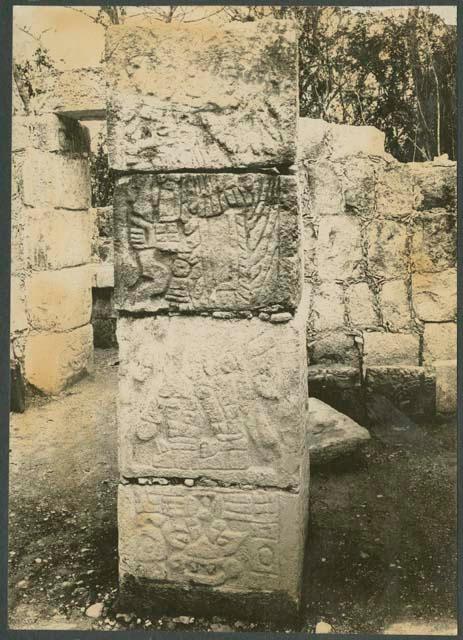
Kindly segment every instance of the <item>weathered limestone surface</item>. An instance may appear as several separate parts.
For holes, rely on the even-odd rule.
[[[453,321],[456,319],[457,307],[457,273],[455,267],[438,273],[428,273],[414,274],[412,278],[412,300],[414,309],[416,314],[420,320],[438,322]]]
[[[455,266],[457,249],[456,224],[456,215],[441,209],[437,209],[431,212],[424,212],[415,219],[412,241],[412,252],[411,257],[413,270],[417,272],[438,272]]]
[[[327,281],[342,280],[359,276],[361,272],[362,257],[360,225],[354,217],[337,215],[335,216],[325,216],[318,230],[318,237],[317,248],[319,263],[323,264],[323,278]]]
[[[43,209],[27,209],[27,224],[25,229],[28,263],[29,267],[34,270],[58,270],[68,267],[81,265],[89,263],[91,259],[92,222],[88,210],[80,211],[63,210],[47,208]]]
[[[159,23],[149,27],[123,25],[111,28],[107,35],[106,55],[109,84],[108,107],[108,141],[111,166],[115,169],[150,171],[289,165],[294,162],[298,94],[297,71],[297,43],[294,25],[286,21],[261,20],[254,22],[216,26],[205,23],[190,25],[178,23],[167,24]]]
[[[26,153],[23,168],[23,195],[24,203],[32,207],[50,207],[77,210],[87,209],[91,202],[91,190],[90,183],[89,162],[87,158],[77,157],[69,155],[61,155],[45,152],[35,149],[28,149]]]
[[[60,71],[52,71],[43,76],[43,84],[30,102],[29,107],[31,113],[42,114],[52,113],[80,120],[97,120],[106,118],[106,79],[102,67],[74,69]]]
[[[304,252],[304,278],[311,290],[311,306],[308,319],[308,345],[311,368],[325,365],[332,368],[331,380],[339,376],[338,389],[344,388],[343,366],[365,367],[390,366],[382,373],[381,386],[391,374],[390,390],[401,384],[395,370],[401,366],[432,366],[435,361],[454,357],[449,341],[456,317],[456,164],[445,157],[436,158],[433,162],[401,164],[384,151],[384,135],[371,128],[342,126],[302,118],[299,124],[298,178],[301,194]],[[417,406],[414,384],[405,376],[405,389],[410,390],[409,407]],[[314,372],[317,391],[324,385]],[[401,406],[406,408],[405,397],[401,393]],[[362,387],[366,388],[366,380],[362,377]]]
[[[31,334],[26,338],[25,357],[25,372],[27,381],[46,394],[56,394],[80,377],[91,368],[93,357],[93,336],[91,324],[73,330],[60,333],[45,333]]]
[[[454,358],[453,360],[440,360],[433,363],[436,379],[436,404],[437,412],[443,414],[456,413],[457,409],[457,399],[458,395],[457,378],[457,362]]]
[[[33,116],[15,116],[12,120],[12,148],[13,152],[32,148],[52,152],[86,153],[90,152],[90,135],[87,127],[83,127],[75,120],[65,117],[60,117],[54,114]]]
[[[298,486],[305,455],[305,419],[307,407],[307,368],[305,345],[304,313],[299,312],[296,319],[283,324],[264,323],[260,319],[244,320],[227,320],[199,317],[120,318],[118,324],[118,340],[120,347],[119,423],[120,435],[120,469],[123,476],[210,477],[225,481],[244,482],[267,486]]]
[[[434,373],[420,366],[386,365],[388,366],[375,366],[367,367],[365,373],[365,384],[367,399],[370,393],[381,394],[387,398],[407,415],[411,416],[428,418],[436,413],[436,379]]]
[[[24,278],[17,275],[12,275],[11,278],[10,303],[10,333],[21,332],[28,328],[28,322],[26,312],[26,307],[24,285]]]
[[[432,365],[433,362],[441,360],[451,360],[456,359],[457,353],[457,323],[426,323],[424,328],[423,341],[423,358],[425,364]]]
[[[301,293],[300,223],[298,209],[296,181],[294,176],[250,174],[192,174],[136,175],[120,178],[117,184],[114,201],[115,217],[116,306],[126,311],[157,311],[176,307],[183,311],[224,309],[236,311],[260,308],[277,304],[293,310],[299,301]]]
[[[316,398],[311,397],[309,403],[309,411],[307,423],[309,434],[309,448],[311,464],[324,464],[341,456],[351,454],[370,439],[369,431],[361,426],[349,417],[337,411],[327,404]]]
[[[401,364],[414,366],[419,364],[419,336],[414,334],[397,334],[382,332],[364,332],[364,362],[368,365],[397,365]]]
[[[76,121],[65,117],[59,117],[45,108],[34,113],[35,98],[45,95],[38,91],[34,99],[21,111],[16,110],[12,123],[12,272],[11,365],[25,381],[46,393],[56,393],[87,370],[92,350],[92,329],[88,324],[91,312],[91,277],[86,265],[90,260],[92,228],[87,209],[90,203],[89,144],[88,130]]]
[[[161,584],[166,581],[176,584],[180,587],[203,586],[226,592],[285,592],[299,602],[303,553],[308,503],[307,494],[292,494],[288,492],[211,487],[155,486],[119,485],[118,506],[120,575],[122,579],[132,575],[157,581]]]
[[[379,300],[384,326],[391,331],[410,330],[412,324],[411,309],[411,305],[409,299],[407,284],[403,279],[397,279],[384,282],[379,293]]]
[[[63,331],[85,325],[90,321],[91,309],[91,284],[90,271],[86,265],[55,271],[43,271],[33,272],[26,281],[27,312],[30,326],[34,329],[44,331]]]

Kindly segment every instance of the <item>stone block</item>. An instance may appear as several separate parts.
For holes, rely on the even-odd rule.
[[[298,158],[302,164],[307,164],[308,162],[317,161],[322,157],[328,157],[331,147],[328,147],[328,142],[331,138],[332,125],[324,120],[300,117],[298,123],[298,133],[297,138],[298,154]]]
[[[404,277],[407,272],[407,229],[404,224],[391,220],[372,221],[366,228],[366,239],[368,247],[368,256],[367,260],[370,273],[377,277],[388,279],[392,279],[400,276]]]
[[[88,129],[75,120],[51,114],[43,116],[14,116],[12,120],[12,152],[33,148],[44,151],[78,153],[84,154],[90,152],[90,135]]]
[[[454,321],[456,319],[457,307],[457,274],[456,269],[448,269],[438,273],[429,273],[413,274],[412,279],[412,301],[414,310],[418,318],[423,321],[436,322]]]
[[[457,409],[457,399],[458,395],[457,378],[457,360],[442,360],[433,363],[436,379],[436,409],[439,414],[443,414],[456,413]]]
[[[28,327],[28,323],[26,313],[25,298],[24,283],[24,279],[19,276],[12,275],[10,280],[11,284],[10,297],[10,334],[25,331]]]
[[[424,212],[415,218],[413,228],[411,261],[412,259],[412,269],[417,272],[438,272],[448,268],[455,267],[457,256],[456,215],[441,209],[433,212]]]
[[[375,216],[376,199],[375,201],[376,185],[377,162],[373,162],[369,157],[354,157],[349,159],[346,163],[341,165],[343,176],[343,188],[346,213],[356,214],[369,220]],[[372,127],[357,127],[361,129],[375,129]]]
[[[91,255],[92,221],[88,211],[77,211],[53,209],[28,209],[28,223],[25,230],[28,255],[28,267],[34,270],[58,270],[63,268],[81,265],[90,262]]]
[[[393,280],[384,282],[379,293],[379,299],[384,326],[391,331],[400,331],[398,330],[409,328],[411,324],[411,312],[407,286],[404,280]]]
[[[120,485],[118,497],[119,569],[122,584],[132,577],[154,582],[161,589],[167,583],[177,586],[180,593],[195,587],[198,597],[205,598],[200,588],[206,588],[212,597],[216,591],[232,595],[258,592],[264,595],[276,592],[299,604],[301,584],[308,504],[307,493],[295,494],[285,491],[212,487],[158,486]]]
[[[24,203],[32,207],[42,208],[49,207],[78,210],[87,209],[90,205],[91,198],[90,175],[89,162],[87,158],[82,158],[46,152],[35,149],[29,149],[26,154],[22,170],[23,174],[23,197]]]
[[[228,482],[242,482],[285,487],[298,485],[304,456],[305,436],[305,418],[308,400],[305,337],[306,310],[302,309],[293,320],[283,324],[264,323],[259,318],[227,320],[203,317],[165,316],[139,318],[119,317],[117,335],[119,346],[120,368],[118,420],[120,433],[119,464],[121,474],[126,477],[158,476],[195,478],[203,476]]]
[[[360,226],[359,221],[350,216],[345,215],[341,216],[324,216],[320,219],[317,248],[319,277],[323,280],[331,283],[335,280],[343,281],[353,277],[358,277],[362,275],[363,267]]]
[[[30,118],[25,115],[13,115],[11,122],[12,141],[12,145],[11,149],[12,153],[25,150],[30,144],[30,131],[29,126]]]
[[[97,120],[106,118],[106,86],[104,69],[100,66],[59,71],[54,70],[42,75],[42,84],[30,103],[31,110],[37,114],[48,114],[52,113],[79,120]]]
[[[370,439],[369,431],[346,415],[336,410],[319,399],[311,397],[309,404],[309,411],[307,425],[309,431],[310,453],[311,465],[325,464],[343,456],[350,455]]]
[[[413,417],[419,417],[428,419],[434,415],[436,410],[436,383],[434,374],[423,367],[399,366],[374,366],[365,368],[365,385],[367,401],[371,393],[379,394],[387,398],[406,415]]]
[[[116,307],[128,311],[155,311],[172,308],[183,311],[256,309],[276,304],[292,309],[298,304],[301,293],[300,221],[295,177],[260,174],[178,174],[152,175],[141,174],[119,179],[114,196],[115,229]]]
[[[357,283],[348,287],[347,292],[347,305],[349,320],[354,325],[364,327],[373,327],[379,324],[375,307],[375,302],[373,294],[367,283]]]
[[[340,285],[324,283],[314,288],[313,291],[311,321],[314,331],[319,332],[338,329],[343,327],[345,323],[345,316],[344,295],[342,287]]]
[[[410,365],[417,366],[419,363],[419,350],[420,340],[418,334],[412,334],[381,332],[364,332],[364,348],[363,361],[368,366],[376,365],[380,366],[387,365]]]
[[[93,334],[91,325],[87,325],[68,332],[29,335],[26,340],[25,355],[25,374],[28,382],[41,391],[47,394],[57,394],[68,385],[74,382],[91,368],[93,355]]]
[[[352,156],[367,156],[382,157],[386,156],[384,149],[385,134],[373,126],[356,126],[328,123],[323,120],[303,117],[299,119],[298,143],[299,147],[299,156],[302,160],[322,157],[328,157],[332,160],[347,159],[351,160]]]
[[[457,353],[457,323],[425,323],[424,327],[423,342],[423,356],[424,364],[431,365],[438,360],[451,360],[456,359]]]
[[[312,365],[308,367],[308,378],[310,391],[309,406],[311,401],[316,398],[324,402],[335,409],[344,413],[354,420],[364,423],[365,419],[364,404],[364,394],[361,382],[360,367],[334,364],[329,366],[317,365]]]
[[[410,163],[408,167],[412,177],[414,187],[415,203],[415,208],[419,210],[427,210],[435,208],[444,208],[451,211],[455,211],[456,207],[457,176],[456,173],[456,162],[450,163],[446,166],[441,166],[436,162],[424,162],[422,163]]]
[[[85,325],[90,321],[92,304],[91,297],[91,274],[88,266],[81,266],[55,271],[32,272],[26,282],[27,313],[30,325],[34,329],[42,331],[63,331]]]
[[[329,364],[336,364],[353,365],[358,368],[359,362],[359,351],[356,345],[353,333],[347,333],[344,331],[333,331],[311,337],[308,342],[309,358],[309,363],[314,365]]]
[[[340,168],[334,163],[328,160],[323,160],[308,165],[306,171],[306,178],[307,184],[305,188],[306,197],[304,199],[305,204],[311,216],[316,218],[321,215],[339,215],[344,213],[345,207],[342,185],[342,173]]]
[[[414,208],[414,193],[413,184],[408,165],[402,164],[394,161],[387,164],[378,174],[376,188],[376,205],[378,215],[388,218],[403,218],[409,216],[412,212]]]
[[[94,286],[97,288],[103,288],[114,287],[114,264],[97,263],[95,266],[95,273]]]
[[[11,273],[14,274],[24,273],[26,267],[25,250],[25,234],[27,227],[27,210],[22,204],[20,196],[17,196],[11,199]]]
[[[308,376],[309,384],[315,383],[318,386],[323,384],[328,386],[334,384],[339,388],[349,388],[360,387],[361,382],[360,371],[359,367],[337,364],[325,366],[318,364],[308,366]]]
[[[170,24],[154,23],[148,27],[124,25],[112,27],[106,32],[107,74],[109,81],[108,124],[108,143],[110,164],[113,169],[122,170],[152,171],[290,165],[295,161],[298,102],[297,40],[295,25],[291,21],[269,19],[252,22],[215,25],[206,22],[190,25],[174,22]]]

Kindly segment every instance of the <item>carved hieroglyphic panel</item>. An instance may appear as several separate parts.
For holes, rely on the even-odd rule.
[[[306,527],[308,502],[306,494],[296,494],[275,490],[243,490],[220,488],[188,488],[178,485],[161,487],[133,485],[120,485],[118,503],[120,574],[176,583],[180,585],[200,585],[226,591],[284,591],[297,598],[299,593],[303,551]]]
[[[119,179],[114,195],[116,304],[119,309],[130,311],[156,311],[173,308],[183,311],[200,310],[249,310],[277,304],[289,309],[296,308],[301,289],[300,230],[295,177],[264,174],[138,174]]]
[[[303,307],[292,321],[277,326],[255,319],[247,320],[219,320],[205,317],[165,316],[138,318],[119,318],[118,325],[120,368],[118,419],[119,427],[119,458],[121,474],[127,477],[158,476],[192,478],[202,476],[232,482],[241,481],[266,486],[298,486],[302,467],[306,460],[307,363],[305,341],[305,315]]]
[[[108,86],[108,142],[110,167],[123,171],[176,171],[256,167],[294,164],[298,102],[297,38],[293,22],[282,20],[260,20],[254,22],[213,25],[209,22],[196,22],[190,25],[177,21],[167,24],[153,22],[149,27],[129,24],[112,27],[106,33],[106,62]]]

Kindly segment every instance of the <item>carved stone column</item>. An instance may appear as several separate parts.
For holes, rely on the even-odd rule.
[[[305,327],[306,311],[302,302],[301,224],[296,180],[291,168],[295,160],[298,106],[296,33],[290,23],[271,21],[215,27],[203,22],[193,26],[160,24],[150,28],[119,26],[108,31],[107,46],[109,92],[108,117],[110,164],[119,174],[114,196],[116,305],[119,311],[120,378],[118,416],[121,484],[119,490],[119,545],[121,590],[126,598],[136,598],[138,608],[191,613],[210,612],[256,617],[279,617],[297,609],[300,599],[308,500],[308,455],[305,424],[308,400]]]

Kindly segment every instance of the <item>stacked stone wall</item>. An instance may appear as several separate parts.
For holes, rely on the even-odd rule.
[[[88,210],[90,205],[89,144],[88,131],[76,121],[50,114],[40,116],[21,113],[17,106],[13,116],[12,131],[12,210],[11,245],[11,368],[20,371],[27,384],[46,394],[57,393],[89,369],[92,360],[91,293],[91,273],[90,269],[92,226]]]
[[[308,321],[309,377],[312,393],[341,405],[362,406],[372,392],[384,394],[411,416],[425,416],[456,411],[456,164],[443,157],[430,162],[401,164],[384,152],[384,136],[373,127],[351,127],[302,118],[299,132],[300,176],[303,199],[305,281],[310,291],[311,307]]]

